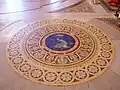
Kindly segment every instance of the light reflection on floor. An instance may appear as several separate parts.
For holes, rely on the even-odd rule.
[[[51,8],[57,8],[55,7],[59,5],[58,4],[63,2],[68,0],[33,0],[35,1],[31,0],[4,0],[6,1],[3,0],[1,1],[0,2],[0,8],[1,6],[0,12],[1,14],[4,13],[2,14],[7,13],[12,13],[21,12],[34,10],[38,9],[38,10],[42,8],[44,6],[55,5]]]
[[[14,12],[18,10],[20,10],[20,11],[24,8],[23,1],[19,0],[15,1],[17,0],[11,0],[13,1],[9,0],[6,0],[6,5],[8,13],[9,12]]]

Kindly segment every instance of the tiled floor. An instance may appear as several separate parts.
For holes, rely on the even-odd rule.
[[[67,12],[69,11],[62,13],[58,12],[54,12],[50,13],[48,12],[62,10],[67,8],[67,9],[71,8],[72,4],[74,7],[74,5],[83,0],[14,0],[12,3],[11,0],[0,0],[0,90],[51,90],[74,90],[72,89],[79,90],[119,90],[120,88],[120,70],[119,72],[120,66],[120,61],[119,63],[120,56],[119,54],[120,50],[120,46],[119,48],[120,42],[120,31],[116,28],[100,20],[94,18],[114,18],[113,13],[114,12],[111,12],[107,13],[105,9],[100,5],[93,5],[90,0],[86,0],[92,8],[94,12],[87,12],[85,7],[84,5],[83,7],[81,3],[81,9],[80,12]],[[60,87],[50,86],[48,86],[36,83],[26,79],[21,76],[12,69],[8,63],[6,55],[6,47],[13,36],[16,33],[22,28],[31,23],[35,22],[39,20],[50,20],[53,19],[66,19],[83,21],[93,25],[104,32],[112,41],[115,48],[115,56],[114,60],[112,64],[107,70],[107,71],[100,76],[92,80],[85,83],[76,85]],[[86,12],[81,12],[81,10],[84,11]]]

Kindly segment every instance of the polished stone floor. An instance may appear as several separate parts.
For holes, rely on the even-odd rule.
[[[96,5],[93,5],[90,0],[13,0],[13,2],[10,1],[12,0],[0,0],[0,57],[1,55],[0,64],[0,90],[50,90],[48,89],[55,90],[74,90],[72,89],[78,90],[82,89],[87,90],[119,90],[120,88],[120,60],[119,62],[120,56],[119,54],[120,50],[120,46],[119,48],[120,42],[120,34],[119,27],[116,28],[116,27],[97,18],[115,18],[113,12],[107,12],[100,4]],[[111,40],[115,49],[114,51],[115,51],[114,59],[112,63],[104,73],[98,77],[94,79],[87,82],[69,86],[58,86],[60,87],[54,86],[49,86],[40,84],[26,79],[14,71],[8,63],[9,58],[6,56],[6,52],[7,52],[6,48],[9,44],[9,42],[15,34],[28,25],[32,25],[31,24],[41,20],[51,20],[54,19],[60,19],[60,20],[64,19],[73,20],[77,20],[81,22],[85,22],[96,27],[99,30],[105,33]]]

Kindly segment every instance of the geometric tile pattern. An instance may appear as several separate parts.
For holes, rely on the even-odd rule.
[[[78,3],[67,7],[59,10],[53,11],[52,12],[52,13],[55,12],[67,13],[71,12],[69,13],[80,12],[94,12],[93,8],[92,7],[86,0],[83,0]]]
[[[11,39],[8,44],[6,52],[9,63],[14,70],[26,78],[38,83],[48,85],[59,86],[63,86],[79,84],[88,81],[97,77],[101,75],[109,66],[113,60],[114,52],[112,43],[108,37],[100,30],[93,26],[86,23],[74,20],[68,20],[66,19],[62,20],[58,20],[57,19],[53,20],[39,21],[29,25],[22,29],[17,33]]]

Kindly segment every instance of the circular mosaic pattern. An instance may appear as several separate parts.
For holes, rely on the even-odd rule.
[[[113,59],[114,52],[112,43],[108,37],[100,30],[93,26],[86,23],[74,20],[69,20],[63,19],[65,20],[57,20],[39,21],[27,26],[21,30],[16,34],[13,37],[10,41],[7,48],[7,55],[9,63],[18,73],[27,78],[34,81],[42,84],[59,86],[72,85],[82,83],[90,80],[96,77],[97,77],[103,73],[111,63]]]

